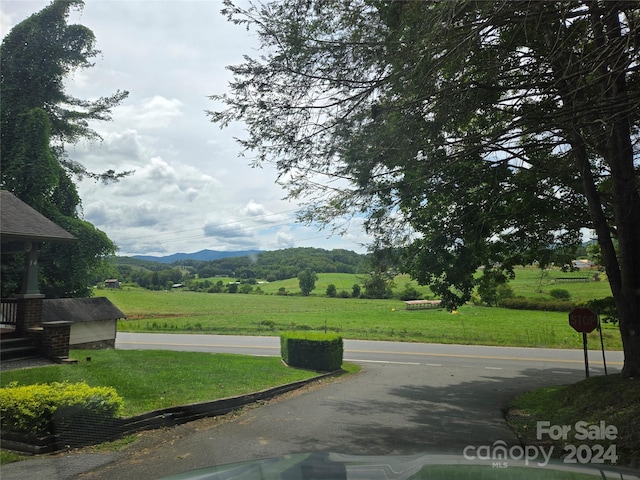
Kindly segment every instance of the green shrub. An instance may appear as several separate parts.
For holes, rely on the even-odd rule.
[[[505,283],[497,286],[496,291],[498,305],[504,299],[516,297],[513,288],[509,284]]]
[[[568,301],[571,297],[571,295],[569,291],[565,289],[551,289],[549,293],[550,296],[555,299],[560,300]]]
[[[341,368],[343,356],[343,342],[342,337],[336,334],[313,332],[286,332],[281,335],[281,353],[283,361],[290,366],[320,371],[334,371]]]
[[[501,300],[501,301],[499,306],[506,308],[524,310],[558,311],[559,312],[570,312],[575,306],[572,302],[568,301],[540,299],[520,297],[516,297],[514,298],[508,298]]]
[[[398,298],[403,301],[415,300],[419,300],[421,298],[421,294],[411,284],[407,283],[404,287],[403,291],[399,293]]]
[[[110,387],[91,387],[84,382],[71,384],[54,382],[50,384],[39,384],[20,386],[15,382],[0,390],[0,428],[4,431],[24,432],[40,435],[52,434],[54,413],[65,410],[73,410],[89,416],[109,417],[113,418],[120,414],[124,402],[114,389]]]

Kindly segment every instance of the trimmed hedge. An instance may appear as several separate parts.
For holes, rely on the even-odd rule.
[[[336,334],[330,334],[314,332],[285,332],[280,336],[281,344],[281,355],[284,362],[289,366],[319,371],[326,371],[330,372],[338,370],[341,368],[343,357],[343,342],[342,337]]]
[[[121,413],[124,401],[112,387],[91,387],[83,382],[70,384],[66,382],[55,382],[50,384],[38,384],[22,386],[14,383],[0,389],[0,427],[2,431],[23,432],[38,435],[47,435],[55,433],[56,423],[63,421],[70,414],[87,418],[114,418]]]

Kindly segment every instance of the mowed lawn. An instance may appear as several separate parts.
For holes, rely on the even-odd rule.
[[[128,320],[120,321],[118,331],[231,334],[250,335],[277,335],[284,330],[324,330],[341,333],[345,339],[391,340],[448,343],[563,348],[582,348],[582,338],[568,324],[568,312],[525,311],[467,305],[452,313],[443,309],[423,310],[407,310],[404,302],[397,300],[374,300],[355,298],[327,298],[322,287],[318,286],[311,297],[284,296],[269,294],[214,294],[178,290],[170,291],[149,291],[134,287],[126,287],[121,290],[97,290],[96,295],[105,295],[128,316]],[[603,335],[606,349],[621,350],[620,336],[616,326],[604,324]],[[594,295],[594,299],[606,296],[607,282],[590,282],[599,289]],[[597,331],[589,335],[590,348],[600,348],[600,339]],[[581,284],[542,286],[579,291]],[[529,280],[529,290],[535,290],[536,278]],[[354,275],[345,279],[343,285],[353,284]]]
[[[139,414],[152,410],[246,394],[317,376],[316,372],[286,367],[278,357],[255,357],[240,355],[196,352],[96,350],[71,350],[70,356],[79,361],[75,365],[55,365],[2,372],[0,386],[4,387],[12,382],[24,385],[58,382],[85,382],[91,386],[112,386],[124,400],[124,416]]]

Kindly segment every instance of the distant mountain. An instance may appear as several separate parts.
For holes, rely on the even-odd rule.
[[[195,260],[206,261],[217,260],[232,257],[241,257],[261,253],[261,250],[228,251],[218,251],[205,249],[194,253],[177,253],[166,256],[153,256],[135,255],[130,258],[148,261],[170,264],[182,260]]]

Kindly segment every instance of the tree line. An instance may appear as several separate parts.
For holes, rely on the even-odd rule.
[[[112,271],[111,276],[117,277],[121,282],[132,282],[146,288],[163,288],[170,284],[184,282],[196,279],[211,279],[215,277],[231,277],[250,284],[257,279],[265,280],[269,282],[297,277],[301,271],[308,270],[318,273],[346,273],[353,274],[362,273],[367,270],[368,256],[344,249],[327,250],[318,248],[305,247],[262,252],[255,255],[240,257],[230,257],[213,261],[180,260],[168,265],[158,262],[134,259],[127,257],[111,257]],[[216,281],[210,283],[216,285]]]
[[[318,273],[361,273],[367,256],[343,249],[328,250],[309,247],[302,247],[262,252],[255,255],[240,257],[232,257],[210,261],[204,261],[184,260],[176,262],[173,265],[191,268],[194,274],[201,278],[220,276],[226,276],[241,279],[255,278],[270,281],[282,280],[296,277],[303,269],[310,269]]]

